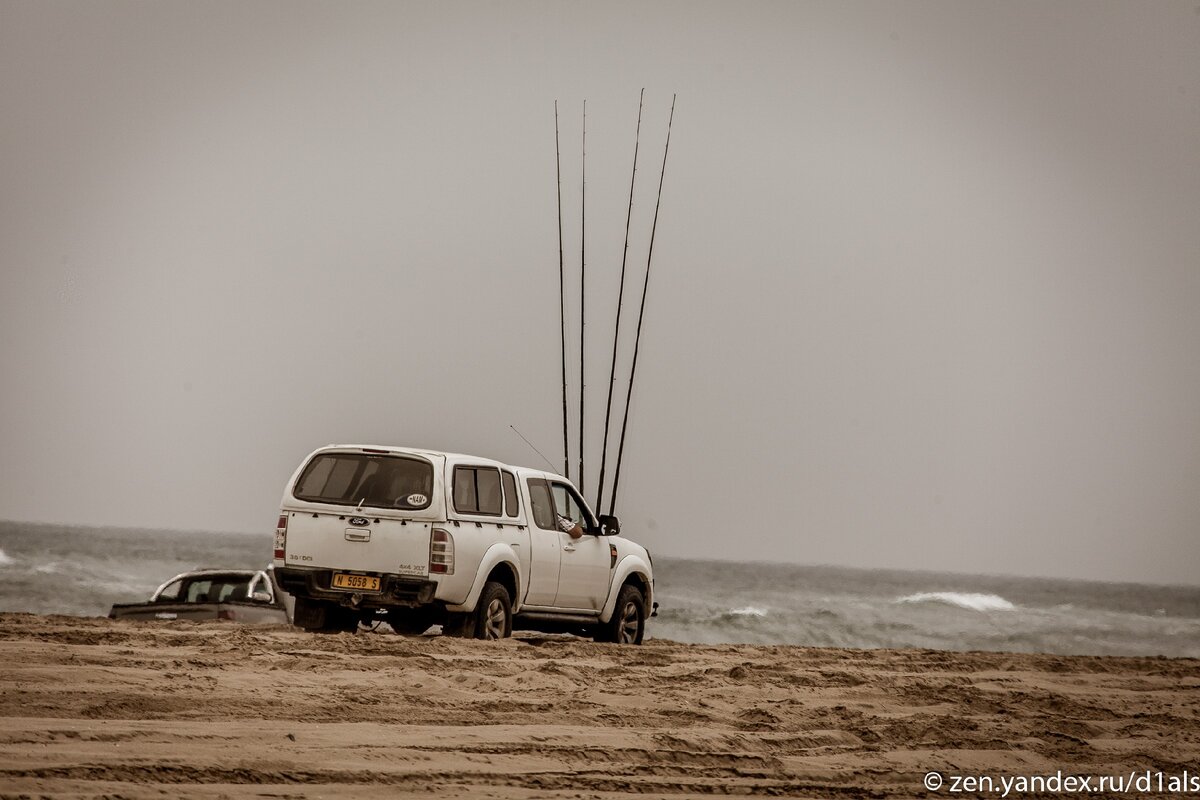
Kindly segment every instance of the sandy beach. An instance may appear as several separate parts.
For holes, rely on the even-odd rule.
[[[532,634],[497,643],[371,633],[319,636],[284,627],[248,628],[228,624],[130,623],[103,619],[0,614],[0,797],[338,797],[393,796],[581,798],[632,795],[694,796],[739,794],[833,797],[925,796],[924,775],[1080,775],[1200,772],[1200,662],[1193,660],[747,646],[696,646],[657,641],[631,648]]]

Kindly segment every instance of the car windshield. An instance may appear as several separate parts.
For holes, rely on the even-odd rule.
[[[430,504],[433,490],[433,468],[430,462],[415,457],[350,453],[322,453],[313,458],[305,468],[298,481],[293,494],[297,499],[313,502],[382,508],[415,509],[425,508]]]
[[[219,575],[199,577],[185,581],[181,598],[184,603],[205,603],[239,601],[248,601],[250,597],[250,583],[253,575]]]

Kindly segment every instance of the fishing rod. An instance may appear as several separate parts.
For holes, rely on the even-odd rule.
[[[566,348],[564,263],[562,219],[561,180],[561,162],[559,142],[559,130],[557,101],[555,101],[556,165],[558,212],[559,256],[560,296],[560,320],[562,375],[562,412],[564,451],[564,477],[569,478],[569,444],[568,421],[567,375]]]
[[[644,87],[639,95],[639,107],[635,137],[635,145],[625,232],[625,239],[622,259],[613,345],[613,349],[605,419],[604,434],[602,442],[602,455],[596,504],[595,509],[601,509],[604,490],[607,449],[609,439],[610,421],[614,389],[623,296],[623,289],[626,272],[626,265],[629,246],[629,236],[640,135],[640,123],[643,107]]]
[[[583,103],[582,175],[581,204],[581,276],[580,291],[581,309],[580,332],[580,371],[579,456],[578,485],[583,492],[584,483],[584,407],[585,383],[584,360],[585,351],[584,344],[585,316],[584,310],[586,255],[585,245],[586,227],[586,99]]]
[[[647,265],[636,332],[634,349],[619,446],[614,477],[614,482],[609,514],[615,514],[615,506],[628,421],[629,411],[636,369],[647,292],[649,281],[652,256],[666,165],[676,96],[673,95],[659,186],[648,252]]]

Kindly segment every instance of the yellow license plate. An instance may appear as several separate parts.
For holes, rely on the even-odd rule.
[[[336,588],[376,592],[380,591],[380,578],[372,576],[357,575],[340,573],[333,574],[332,586]]]

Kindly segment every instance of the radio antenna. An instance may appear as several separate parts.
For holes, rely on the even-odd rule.
[[[673,94],[659,187],[651,233],[647,263],[636,333],[634,350],[618,452],[614,477],[614,482],[609,513],[614,515],[620,472],[628,421],[630,404],[634,382],[647,292],[649,281],[652,256],[666,165],[676,96]]]
[[[581,306],[580,333],[580,372],[579,457],[578,486],[584,492],[584,407],[585,385],[584,358],[585,353],[584,344],[585,316],[584,311],[586,256],[585,242],[586,228],[586,99],[583,103],[582,175],[581,206],[581,272],[580,295]]]
[[[564,259],[563,246],[561,183],[561,165],[557,100],[555,100],[556,168],[558,213],[559,257],[560,296],[560,329],[562,373],[562,413],[564,452],[564,477],[569,477],[569,448],[567,380],[565,309]]]
[[[602,447],[602,457],[600,469],[596,508],[601,510],[604,491],[607,449],[608,443],[617,357],[626,266],[629,244],[629,236],[640,135],[640,121],[642,113],[644,94],[644,87],[639,96],[639,107],[635,137],[635,147],[627,213],[624,248],[622,258],[612,356]]]
[[[553,466],[543,453],[539,450],[518,430],[510,423],[510,428],[536,453],[545,461],[552,471],[555,470]]]

